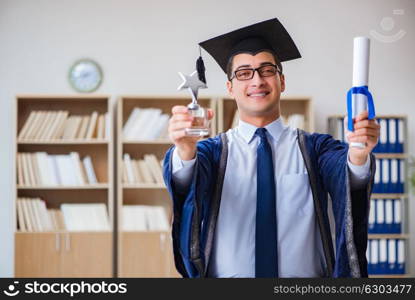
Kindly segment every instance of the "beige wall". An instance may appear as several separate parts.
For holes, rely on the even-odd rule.
[[[193,71],[198,52],[197,42],[251,23],[278,16],[300,48],[303,58],[285,64],[287,86],[286,95],[305,95],[313,97],[317,131],[325,132],[327,115],[345,113],[345,94],[351,83],[352,69],[352,40],[354,36],[369,35],[371,29],[391,36],[402,28],[407,34],[401,39],[392,43],[385,43],[372,38],[371,66],[369,85],[374,95],[378,114],[405,114],[409,116],[410,151],[415,154],[415,102],[413,96],[415,73],[415,1],[407,0],[356,0],[352,1],[306,0],[205,1],[186,0],[166,1],[118,1],[44,0],[40,1],[0,0],[0,150],[0,276],[11,276],[13,272],[13,230],[14,226],[12,201],[14,180],[12,176],[13,114],[13,96],[18,93],[73,93],[67,81],[67,72],[72,62],[81,57],[91,57],[100,63],[104,71],[104,82],[98,92],[114,95],[129,94],[155,94],[175,95],[185,92],[177,92],[176,88],[180,82],[177,71],[188,73]],[[210,57],[204,53],[209,89],[201,91],[201,95],[225,95],[224,75]],[[382,30],[381,22],[384,17],[392,17],[396,26],[388,32]],[[412,227],[415,221],[415,205],[411,205]],[[403,15],[393,15],[393,9],[403,9]],[[415,253],[415,239],[412,232],[412,252]],[[415,263],[412,263],[412,273],[415,274]]]

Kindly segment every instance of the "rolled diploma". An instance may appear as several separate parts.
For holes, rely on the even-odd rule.
[[[353,79],[352,81],[353,87],[364,86],[368,86],[369,66],[369,62],[370,42],[369,38],[365,37],[354,37],[353,63]],[[360,94],[352,94],[352,114],[353,120],[361,112],[368,109],[367,96]],[[362,143],[351,142],[350,147],[356,147],[363,148],[366,146]]]

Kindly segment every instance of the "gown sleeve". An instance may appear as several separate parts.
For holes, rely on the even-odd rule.
[[[314,134],[315,142],[314,144],[318,159],[318,169],[325,189],[329,194],[332,200],[332,205],[336,231],[336,260],[335,277],[341,277],[348,276],[349,273],[353,277],[367,277],[367,262],[366,255],[368,227],[368,219],[370,204],[370,199],[374,178],[376,164],[373,154],[370,154],[370,173],[368,182],[357,189],[352,189],[350,184],[351,172],[348,166],[348,145],[332,138],[330,135]]]
[[[192,176],[191,182],[188,188],[184,190],[176,187],[172,177],[172,161],[174,146],[169,149],[165,156],[163,166],[163,175],[166,186],[173,203],[173,215],[172,234],[174,255],[176,267],[179,273],[184,277],[199,277],[203,272],[203,256],[200,243],[201,240],[200,235],[202,230],[202,226],[206,213],[215,176],[219,144],[219,139],[215,138],[210,138],[197,143],[197,150],[196,159]]]

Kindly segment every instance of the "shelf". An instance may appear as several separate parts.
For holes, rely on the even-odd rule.
[[[125,189],[166,189],[166,187],[164,184],[148,183],[134,183],[136,184],[123,183],[122,186]]]
[[[77,186],[21,186],[17,185],[17,189],[22,190],[91,190],[104,189],[108,189],[109,185],[107,183],[104,183],[100,184],[89,185]]]
[[[173,143],[169,140],[125,140],[121,143],[126,144],[131,144],[148,145],[173,145]]]
[[[409,239],[409,234],[368,234],[368,238],[371,239]]]
[[[408,194],[403,194],[399,193],[395,194],[379,193],[374,193],[371,195],[371,199],[399,199],[408,198]]]
[[[83,139],[65,140],[59,139],[61,140],[18,140],[18,144],[27,145],[68,145],[87,144],[87,145],[94,144],[107,144],[110,142],[107,140],[103,140],[93,139],[87,140]]]

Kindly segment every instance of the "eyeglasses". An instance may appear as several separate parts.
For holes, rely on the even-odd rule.
[[[270,65],[266,65],[256,68],[245,68],[234,71],[234,75],[229,79],[231,80],[234,78],[241,81],[249,80],[253,78],[256,70],[260,76],[263,77],[267,77],[274,76],[278,73],[282,73],[277,65],[269,64]]]

